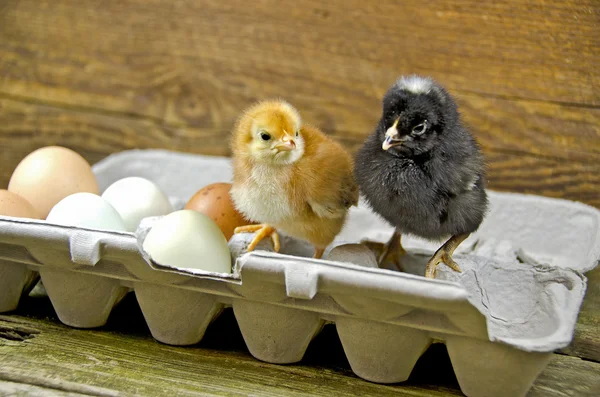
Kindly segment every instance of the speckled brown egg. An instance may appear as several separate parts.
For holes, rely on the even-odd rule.
[[[17,217],[24,218],[41,219],[40,215],[28,201],[16,194],[7,190],[0,189],[0,215],[5,216]]]
[[[185,206],[185,209],[191,209],[204,214],[213,220],[220,228],[227,240],[231,238],[236,227],[250,224],[236,209],[229,194],[232,185],[228,183],[215,183],[206,186],[194,194]]]
[[[83,192],[99,194],[97,182],[89,163],[77,153],[67,148],[55,146],[49,146],[37,150],[31,153],[20,162],[13,173],[9,183],[8,190],[24,198],[35,208],[42,218],[46,218],[52,207],[64,198],[72,194]]]

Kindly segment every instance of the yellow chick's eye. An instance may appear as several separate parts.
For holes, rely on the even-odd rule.
[[[264,141],[269,141],[271,138],[270,134],[269,134],[265,132],[261,132],[260,135],[261,139]]]
[[[298,137],[299,136],[299,132],[298,129],[295,133],[295,136]]]

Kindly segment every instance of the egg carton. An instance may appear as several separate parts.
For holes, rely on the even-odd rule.
[[[146,219],[135,234],[53,225],[34,220],[0,217],[0,312],[13,311],[39,274],[61,322],[73,327],[92,328],[104,325],[113,307],[130,291],[134,291],[153,337],[164,343],[184,346],[198,343],[211,323],[225,307],[232,307],[249,352],[260,361],[285,364],[300,361],[309,343],[326,322],[334,322],[352,369],[358,376],[372,382],[393,383],[405,381],[419,357],[434,342],[445,343],[462,392],[469,396],[524,396],[555,350],[569,345],[587,285],[583,273],[595,268],[600,257],[600,210],[578,203],[527,195],[490,192],[491,210],[480,229],[460,246],[455,256],[463,271],[458,274],[441,265],[436,280],[421,278],[426,260],[438,246],[409,236],[402,241],[409,252],[403,259],[404,272],[366,267],[351,263],[307,258],[311,247],[284,237],[282,254],[270,252],[267,241],[256,252],[242,253],[248,235],[235,235],[229,243],[236,260],[232,274],[208,273],[154,262],[140,247],[146,233],[152,226],[152,219]],[[168,194],[177,209],[203,185],[231,180],[230,161],[225,158],[190,155],[157,150],[121,152],[93,166],[101,191],[123,176],[140,176],[154,181]],[[352,209],[346,226],[332,246],[336,248],[365,239],[386,241],[393,229],[362,204]]]

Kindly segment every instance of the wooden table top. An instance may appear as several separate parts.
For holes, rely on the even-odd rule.
[[[209,328],[201,344],[189,347],[175,347],[162,344],[151,338],[134,295],[130,294],[114,311],[107,325],[99,330],[76,330],[60,324],[47,298],[27,297],[14,314],[0,316],[0,393],[14,390],[25,395],[39,395],[42,391],[54,395],[86,395],[103,396],[126,395],[161,396],[168,395],[273,396],[461,396],[460,390],[444,345],[435,344],[421,357],[407,382],[395,385],[383,385],[364,381],[353,374],[346,359],[334,325],[327,325],[311,344],[302,362],[291,365],[277,365],[261,362],[253,358],[246,348],[231,309],[226,310]],[[564,354],[556,354],[537,380],[528,396],[593,396],[594,386],[599,384],[600,364]]]

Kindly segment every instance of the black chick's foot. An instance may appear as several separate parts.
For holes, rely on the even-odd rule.
[[[406,254],[406,252],[401,243],[401,236],[399,233],[395,232],[387,243],[376,242],[368,240],[361,241],[361,243],[365,245],[375,254],[380,268],[385,268],[387,264],[392,264],[398,271],[403,272],[404,270],[401,261],[401,257]]]
[[[443,246],[439,248],[428,262],[425,271],[425,278],[435,278],[437,268],[440,263],[444,263],[453,270],[457,272],[462,272],[459,266],[452,257],[455,250],[469,235],[469,233],[457,235],[450,238]]]

